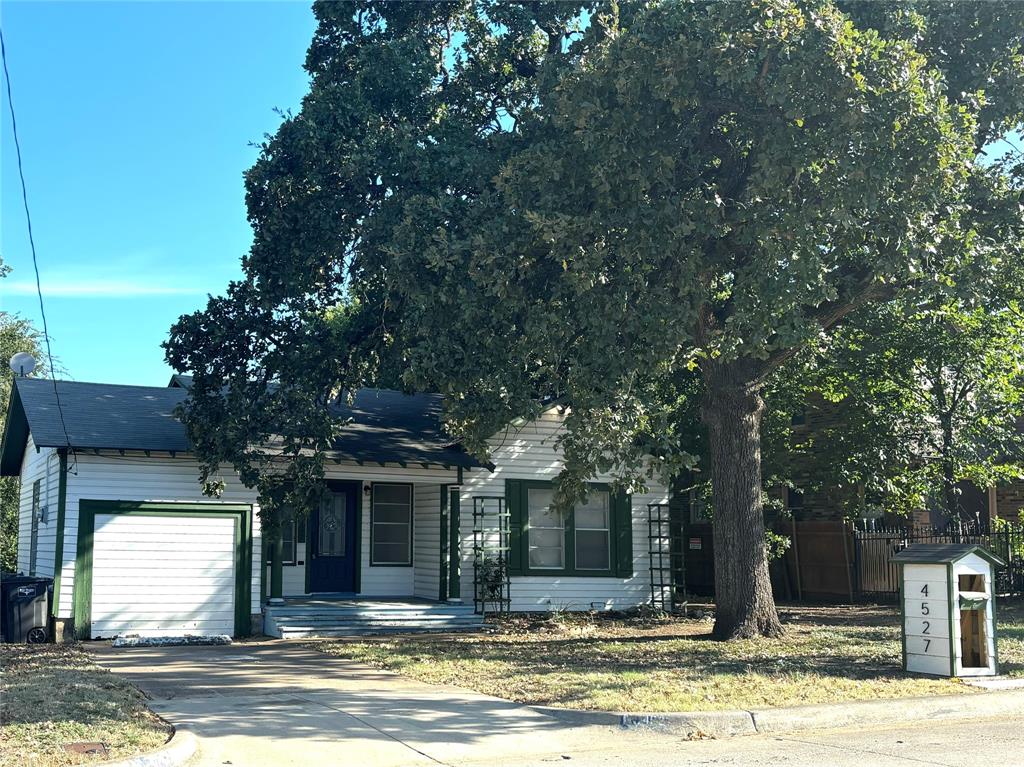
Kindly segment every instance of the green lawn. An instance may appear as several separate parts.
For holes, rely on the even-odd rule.
[[[129,756],[154,749],[165,743],[170,735],[170,727],[149,711],[141,693],[127,681],[96,666],[86,654],[72,645],[0,645],[0,767],[52,767],[88,763]],[[109,750],[106,757],[72,754],[64,746],[76,742],[103,742]]]
[[[958,681],[905,674],[901,669],[898,610],[890,607],[782,607],[787,633],[784,639],[725,643],[710,641],[710,619],[629,619],[582,615],[563,615],[504,618],[493,622],[491,634],[445,636],[417,635],[364,640],[327,640],[312,643],[319,650],[394,671],[427,682],[455,685],[524,703],[574,708],[646,712],[725,709],[808,704],[846,700],[976,692]],[[1003,672],[1024,677],[1024,602],[999,605],[999,651]]]

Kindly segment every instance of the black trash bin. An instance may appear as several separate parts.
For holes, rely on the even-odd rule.
[[[4,643],[44,643],[50,640],[50,607],[53,589],[53,579],[4,573],[0,578],[0,634]]]

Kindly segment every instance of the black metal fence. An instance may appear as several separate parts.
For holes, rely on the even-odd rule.
[[[1024,595],[1024,524],[1004,523],[994,527],[980,524],[954,524],[944,528],[926,527],[853,529],[853,568],[854,588],[860,597],[872,599],[897,599],[899,588],[897,567],[891,563],[892,555],[914,543],[973,543],[983,546],[1007,563],[1005,567],[999,568],[996,575],[996,591],[1002,595]]]

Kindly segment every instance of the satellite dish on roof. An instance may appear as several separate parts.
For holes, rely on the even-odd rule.
[[[18,352],[11,357],[9,361],[10,369],[18,376],[23,377],[32,373],[37,365],[36,361],[32,354],[25,352]]]

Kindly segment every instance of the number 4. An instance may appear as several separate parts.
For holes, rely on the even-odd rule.
[[[927,584],[922,587],[920,592],[923,596],[927,597],[928,595],[928,586]]]

